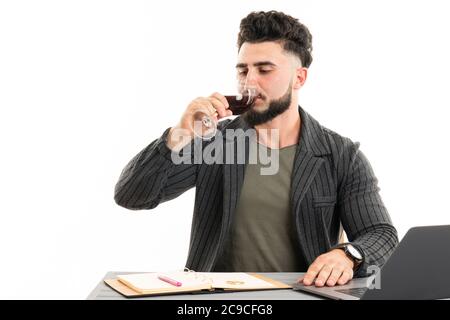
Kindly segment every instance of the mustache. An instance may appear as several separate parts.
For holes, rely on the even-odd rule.
[[[265,94],[261,92],[258,88],[254,87],[249,87],[247,88],[243,88],[243,90],[239,92],[244,95],[246,94],[250,94],[253,98],[253,99],[260,98],[263,100],[267,100],[265,99],[267,98]]]
[[[260,91],[256,91],[255,94],[255,99],[257,98],[261,98],[262,100],[266,100],[266,96],[262,93]]]

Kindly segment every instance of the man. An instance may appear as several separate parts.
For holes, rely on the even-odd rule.
[[[252,12],[241,21],[238,43],[238,62],[236,66],[239,80],[256,88],[258,97],[249,111],[233,120],[228,119],[219,123],[218,134],[233,130],[240,136],[249,130],[256,131],[257,145],[278,152],[278,165],[276,174],[261,175],[262,163],[249,164],[248,159],[250,144],[244,144],[245,162],[185,163],[173,163],[174,155],[182,154],[186,146],[194,145],[199,139],[194,137],[192,125],[194,111],[203,110],[214,116],[216,120],[232,115],[226,98],[218,93],[195,99],[189,105],[176,126],[170,128],[132,159],[123,171],[115,189],[115,200],[117,204],[133,210],[154,208],[163,202],[173,199],[192,187],[196,187],[196,193],[189,251],[186,267],[199,271],[308,272],[301,280],[305,285],[328,286],[343,285],[356,276],[367,276],[369,266],[382,266],[398,244],[397,232],[380,197],[376,178],[368,161],[359,149],[359,145],[322,126],[298,105],[298,92],[305,82],[312,59],[311,35],[306,27],[293,18],[280,12]],[[222,137],[202,142],[203,146],[219,142],[225,146],[224,159],[236,158],[239,152],[236,140]],[[350,242],[339,243],[344,228]],[[276,144],[266,132],[276,132]]]

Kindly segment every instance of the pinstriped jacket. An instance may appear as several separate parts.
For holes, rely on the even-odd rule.
[[[379,194],[378,182],[366,157],[359,149],[360,145],[322,126],[299,106],[301,121],[300,137],[293,165],[290,194],[292,221],[295,226],[300,253],[309,265],[320,255],[337,246],[342,230],[346,232],[349,242],[363,254],[364,260],[354,276],[368,276],[367,268],[372,265],[381,267],[393,251],[398,243],[397,232]],[[246,164],[248,160],[248,143],[245,144],[246,162],[224,163],[175,164],[172,160],[172,152],[166,145],[168,128],[161,137],[151,143],[133,158],[123,170],[115,187],[115,201],[119,205],[132,210],[153,209],[163,202],[173,199],[192,187],[196,187],[194,208],[188,257],[186,267],[198,271],[213,271],[216,262],[222,253],[228,236],[243,183]],[[240,129],[242,133],[249,127],[238,117],[221,123],[220,131]],[[236,139],[227,139],[225,134],[222,142],[233,149],[237,144]]]

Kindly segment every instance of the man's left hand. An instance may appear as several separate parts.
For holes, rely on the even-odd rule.
[[[316,287],[322,287],[326,284],[328,286],[343,285],[349,282],[353,277],[354,262],[347,256],[343,250],[339,249],[334,249],[321,255],[311,264],[303,278],[301,278],[297,281],[302,282],[305,286],[309,286],[314,283]]]

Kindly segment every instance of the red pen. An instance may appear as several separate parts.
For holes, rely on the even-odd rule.
[[[176,287],[182,286],[182,283],[180,282],[167,277],[166,276],[158,275],[158,279],[159,279],[175,286],[178,286]]]

